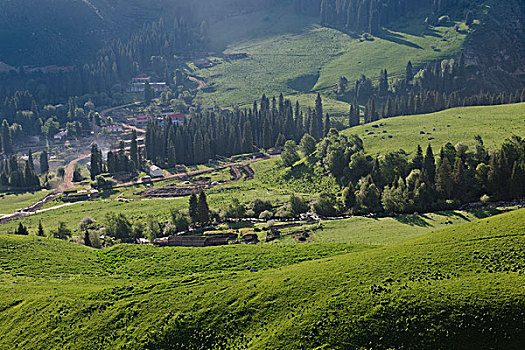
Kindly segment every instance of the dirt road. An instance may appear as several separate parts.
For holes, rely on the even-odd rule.
[[[141,102],[134,102],[134,103],[118,106],[107,109],[100,112],[100,116],[103,118],[109,113],[113,111],[118,110],[123,108],[135,106],[141,104]]]
[[[192,81],[197,83],[198,85],[197,90],[202,90],[206,85],[204,81],[197,78],[196,77],[188,76],[188,79]]]
[[[61,191],[74,188],[75,187],[73,183],[73,177],[75,166],[75,165],[81,161],[90,157],[90,153],[86,155],[82,155],[70,162],[67,166],[64,178],[64,180],[60,188]]]

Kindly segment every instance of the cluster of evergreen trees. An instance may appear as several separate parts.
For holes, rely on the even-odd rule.
[[[196,41],[193,32],[182,18],[178,18],[168,24],[161,19],[143,27],[126,40],[118,39],[108,44],[97,53],[94,60],[74,67],[70,70],[57,73],[25,72],[21,69],[18,73],[0,74],[0,101],[17,95],[17,91],[29,91],[41,104],[48,103],[56,104],[65,101],[72,96],[81,96],[89,94],[101,93],[112,96],[115,92],[124,92],[131,78],[141,71],[152,71],[160,78],[168,82],[173,81],[173,69],[167,65],[176,57],[188,53],[195,48]],[[30,107],[23,110],[32,110]]]
[[[20,162],[18,158],[14,155],[7,158],[0,162],[0,185],[5,186],[21,188],[40,188],[40,178],[35,170],[32,152],[29,150],[28,160],[24,162]],[[41,164],[43,160],[41,156]],[[44,164],[47,164],[47,160]]]
[[[360,102],[365,102],[364,119],[366,124],[380,119],[403,115],[421,114],[435,112],[450,108],[464,106],[483,106],[525,102],[525,89],[509,93],[505,92],[476,92],[476,87],[468,86],[467,81],[472,81],[473,72],[467,73],[463,53],[458,60],[445,60],[429,64],[414,75],[412,63],[408,62],[404,77],[393,80],[389,79],[387,70],[381,70],[378,85],[374,86],[371,79],[363,76],[355,82],[355,89],[347,90],[348,83],[342,76],[338,84],[338,92],[342,99],[349,101],[353,101],[349,116],[349,126],[357,126],[361,111],[357,108]]]
[[[426,9],[429,17],[433,18],[445,13],[452,5],[457,5],[457,1],[447,0],[294,0],[294,4],[295,10],[301,13],[320,16],[321,24],[355,32],[367,32],[373,34],[380,32],[381,27],[409,14],[419,10]]]
[[[92,144],[90,163],[90,174],[92,181],[99,175],[106,173],[113,175],[121,175],[128,174],[135,175],[139,169],[143,169],[143,155],[140,148],[137,147],[136,134],[134,130],[132,137],[131,147],[127,153],[123,141],[121,141],[118,151],[109,151],[105,162],[104,160],[102,152],[97,144]]]
[[[481,138],[477,135],[475,148],[471,151],[463,144],[454,145],[448,143],[442,147],[436,160],[432,146],[428,146],[425,155],[419,145],[415,156],[410,161],[403,150],[390,152],[380,159],[365,155],[362,142],[357,136],[353,135],[349,138],[339,134],[336,130],[331,130],[327,137],[317,146],[317,152],[311,156],[326,168],[328,172],[346,186],[342,196],[340,212],[346,211],[358,213],[405,213],[458,207],[462,203],[477,201],[483,196],[491,200],[518,200],[525,199],[525,140],[515,136],[505,141],[499,150],[488,153]]]
[[[65,128],[69,137],[78,137],[88,135],[93,129],[95,125],[100,126],[102,122],[99,114],[94,111],[95,106],[90,100],[79,107],[77,99],[69,98],[67,105],[47,105],[41,108],[37,105],[36,100],[30,92],[26,91],[17,91],[13,97],[6,97],[3,104],[0,107],[0,116],[4,117],[2,136],[6,143],[4,153],[9,154],[13,152],[12,145],[14,140],[22,140],[24,136],[37,136],[51,140],[61,127]]]
[[[287,139],[298,141],[307,133],[320,140],[330,130],[330,120],[329,115],[323,113],[322,98],[318,95],[315,108],[303,113],[298,102],[294,107],[290,100],[285,100],[282,93],[278,100],[263,96],[259,104],[254,102],[253,108],[243,110],[227,111],[207,111],[190,116],[183,124],[174,124],[167,121],[153,121],[148,124],[145,140],[145,157],[156,165],[173,167],[177,164],[200,164],[221,155],[227,157],[237,154],[250,153],[259,148],[269,149],[273,147],[283,147]]]

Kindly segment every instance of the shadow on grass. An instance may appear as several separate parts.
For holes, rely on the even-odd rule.
[[[412,226],[425,227],[430,227],[431,225],[423,219],[428,218],[423,215],[403,215],[401,216],[393,217],[394,219],[400,223]]]
[[[475,209],[471,211],[470,211],[475,217],[479,219],[483,219],[492,216],[501,214],[505,212],[505,210],[503,210],[496,208],[482,208],[480,209]]]
[[[422,47],[414,43],[407,40],[402,36],[396,33],[394,33],[388,30],[383,30],[382,32],[375,35],[376,37],[402,45],[418,49],[423,49]]]
[[[118,193],[120,192],[114,189],[113,189],[111,190],[106,190],[100,193],[100,198],[105,199],[107,199],[113,195]]]

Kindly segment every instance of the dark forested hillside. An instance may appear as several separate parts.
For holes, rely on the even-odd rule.
[[[425,16],[429,16],[428,21],[434,21],[441,15],[463,10],[470,1],[434,0],[294,0],[295,9],[303,13],[320,16],[322,24],[352,31],[367,32],[374,34],[379,32],[381,27],[392,22],[397,20],[402,17],[407,17],[421,10],[425,10]]]

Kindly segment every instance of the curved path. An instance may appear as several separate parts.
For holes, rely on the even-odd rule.
[[[90,157],[90,153],[86,155],[82,155],[70,162],[67,166],[65,174],[63,183],[61,186],[61,191],[74,188],[73,180],[73,176],[75,167],[75,165],[81,161]]]

